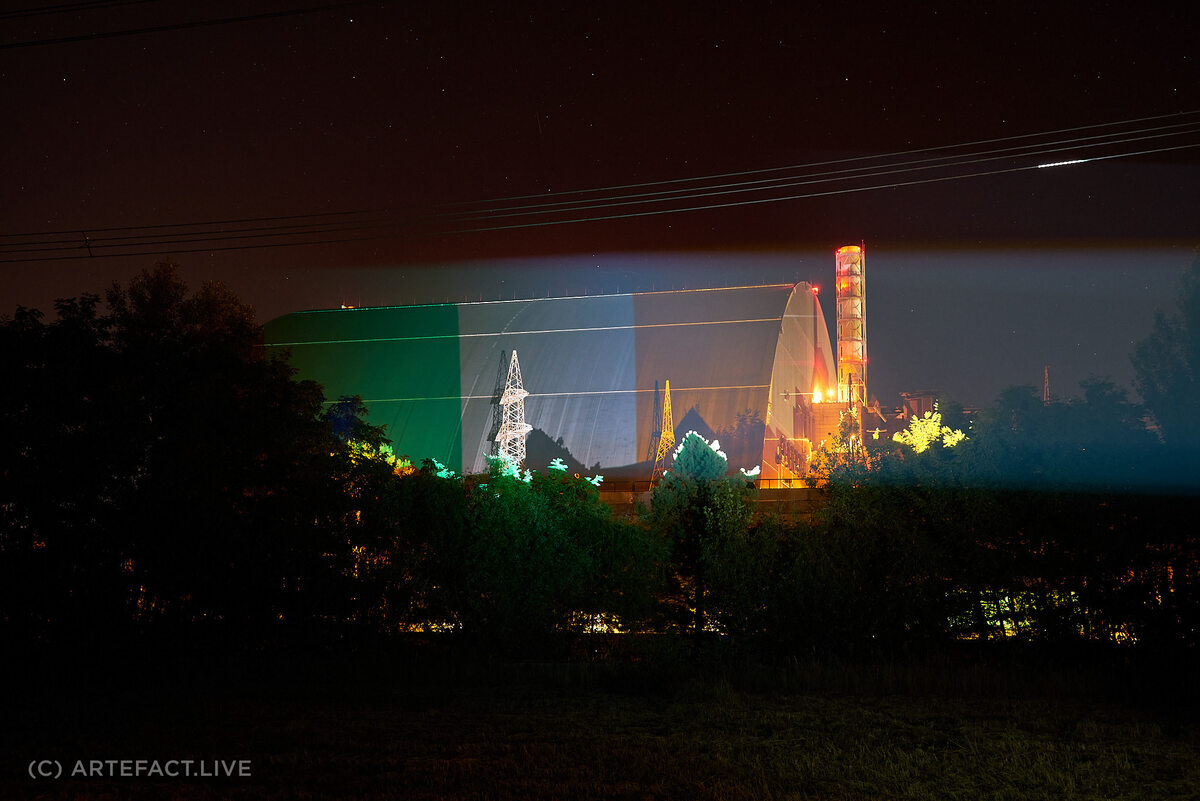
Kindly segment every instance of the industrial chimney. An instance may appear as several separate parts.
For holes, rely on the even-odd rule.
[[[835,250],[836,268],[838,399],[843,404],[866,404],[868,399],[866,374],[867,364],[865,345],[865,254],[862,246],[848,245]]]

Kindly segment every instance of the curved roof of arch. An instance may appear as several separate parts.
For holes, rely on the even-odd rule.
[[[417,460],[429,456],[462,472],[483,472],[495,430],[494,413],[513,349],[517,351],[526,391],[525,417],[535,431],[562,445],[576,462],[609,470],[653,459],[656,424],[661,420],[663,384],[669,379],[675,424],[682,429],[685,419],[715,432],[732,429],[739,413],[756,413],[773,435],[793,436],[790,403],[835,373],[828,334],[818,300],[805,284],[776,285],[506,301],[298,312],[270,321],[265,327],[267,347],[286,348],[299,376],[323,384],[327,398],[358,394],[367,404],[371,424],[384,424],[397,452]]]

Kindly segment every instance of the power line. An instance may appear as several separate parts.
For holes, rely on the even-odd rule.
[[[367,214],[386,213],[387,209],[376,209],[372,210],[345,210],[332,212],[274,216],[267,216],[198,221],[183,223],[168,223],[89,228],[85,231],[95,233],[130,230],[140,230],[223,225],[256,222],[265,222]],[[80,233],[80,228],[13,234],[0,234],[0,238],[11,237],[44,236],[74,234]]]
[[[1038,133],[904,151],[888,154],[878,154],[784,167],[728,173],[639,184],[633,184],[549,194],[598,193],[619,189],[682,182],[696,182],[704,180],[821,165],[875,160],[893,156],[967,147],[976,144],[1052,135],[1060,132],[1075,131],[1192,114],[1200,114],[1200,110],[1056,130]],[[357,215],[383,215],[396,213],[399,209],[394,207],[361,209],[299,214],[217,219],[177,223],[162,223],[101,227],[83,229],[92,234],[121,231],[148,230],[302,220],[314,220],[313,225],[324,224],[321,218],[342,217]],[[1200,126],[1200,120],[1193,122],[1116,132],[1096,136],[1022,145],[1017,147],[914,160],[909,162],[849,168],[811,175],[831,175],[870,169],[876,171],[858,177],[871,177],[883,173],[881,168],[922,163],[938,159],[964,159],[969,156],[1038,147],[1044,149],[1020,154],[1026,156],[1037,156],[1053,151],[1045,146],[1099,138],[1109,138],[1172,128]],[[0,232],[0,239],[80,234],[82,229],[78,228],[4,234]],[[425,216],[429,218],[451,217],[463,214],[482,214],[511,209],[499,207],[468,212],[444,212]],[[565,201],[560,204],[531,204],[528,208],[556,205],[581,204],[643,195],[633,195],[598,198],[594,201]],[[443,204],[442,209],[489,201],[478,200]],[[783,176],[779,178],[743,182],[747,185],[772,181],[781,181],[800,176]],[[740,185],[734,182],[682,191],[696,192],[706,189]],[[541,198],[549,195],[521,195],[506,199]],[[1119,144],[1127,140],[1116,139],[1108,142],[1093,143],[1094,145]],[[409,206],[414,218],[418,217],[417,207]],[[944,166],[953,166],[967,161],[948,162]],[[1193,131],[1180,131],[1180,135]],[[666,190],[674,193],[682,190]],[[643,193],[647,196],[658,193]]]
[[[671,209],[664,209],[591,217],[498,226],[458,229],[446,233],[468,233],[538,227],[576,223],[603,221],[664,214],[744,206],[828,196],[941,182],[1037,169],[1043,165],[1025,165],[1021,166],[972,173],[881,184],[864,187],[849,188],[769,198],[762,198]],[[1145,150],[1087,158],[1081,161],[1095,161],[1200,147],[1200,142],[1186,145]]]
[[[547,204],[558,208],[539,210],[540,204],[506,213],[503,209],[448,212],[420,215],[384,209],[226,219],[196,222],[0,234],[0,258],[0,263],[42,261],[318,245],[394,237],[402,228],[413,234],[432,235],[503,230],[600,221],[761,204],[932,183],[1042,168],[1044,163],[861,186],[836,185],[931,169],[960,169],[968,165],[1005,158],[1030,158],[1066,150],[1105,148],[1141,140],[1199,132],[1190,122],[1091,136],[900,162],[868,165],[806,176],[784,176],[766,181],[771,186],[759,186],[763,181],[694,187],[671,197],[651,197],[659,192],[620,196]],[[637,204],[693,201],[701,198],[787,188],[815,183],[836,183],[834,188],[825,191],[623,213],[447,229],[438,223],[451,225],[509,217],[529,217],[551,213],[583,213],[611,207]],[[1200,146],[1196,143],[1115,153],[1081,153],[1071,164],[1181,150]],[[859,161],[877,161],[881,156],[865,156]]]
[[[15,259],[0,259],[0,264],[57,261],[63,261],[98,258],[131,257],[153,255],[188,253],[201,253],[236,250],[245,250],[330,244],[339,244],[382,237],[344,237],[311,241],[287,242],[179,249],[175,248],[132,253],[103,253],[92,255],[66,256],[57,256]]]
[[[476,203],[496,203],[530,199],[537,199],[572,194],[600,193],[677,183],[696,182],[832,165],[864,160],[888,158],[961,148],[1089,130],[1200,114],[1200,109],[1101,123],[1018,135],[978,140],[954,144],[912,149],[868,156],[859,156],[758,169],[611,186],[607,187],[569,190],[467,201],[463,201],[455,205],[468,205]]]
[[[126,6],[160,2],[160,0],[93,0],[89,2],[81,2],[29,8],[0,12],[0,20],[16,19],[51,15],[74,12],[84,12]]]
[[[448,215],[468,219],[489,219],[536,214],[562,213],[597,208],[665,202],[726,194],[763,191],[837,180],[867,179],[889,174],[948,168],[1021,156],[1037,156],[1079,148],[1073,142],[1116,136],[1111,134],[1092,137],[1081,137],[1036,145],[1022,145],[951,156],[940,156],[885,165],[854,167],[815,173],[719,184],[694,188],[668,190],[611,196],[589,200],[563,201],[467,211]],[[1200,133],[1200,126],[1188,123],[1144,129],[1149,131],[1190,126],[1187,130],[1132,136],[1126,134],[1143,132],[1133,131],[1122,133],[1120,138],[1102,142],[1091,142],[1089,146],[1099,147],[1165,137]],[[1048,145],[1068,143],[1061,147],[1048,147]],[[1032,147],[1042,147],[1038,150],[1027,150]]]
[[[21,243],[0,248],[0,255],[39,253],[57,251],[75,251],[85,247],[91,255],[96,251],[108,249],[126,249],[178,245],[274,238],[319,235],[334,233],[362,231],[380,228],[393,228],[397,225],[391,221],[373,221],[368,223],[355,223],[323,228],[310,228],[303,230],[285,230],[254,233],[243,233],[254,229],[237,229],[168,238],[128,237],[113,239],[95,239],[82,232],[83,236],[78,240],[63,240],[40,243]],[[21,248],[16,245],[38,244],[38,247]],[[137,252],[129,251],[126,255],[141,255]],[[160,251],[145,251],[151,253]]]
[[[103,237],[92,236],[106,229],[91,229],[60,232],[59,238],[53,239],[0,243],[0,250],[39,245],[56,245],[74,241],[78,238],[83,237],[93,244],[121,242],[132,244],[137,244],[139,240],[153,240],[161,242],[169,242],[175,239],[211,236],[226,234],[257,233],[261,235],[303,233],[314,228],[333,226],[367,227],[382,220],[353,220],[341,221],[333,220],[287,225],[243,227],[212,230],[192,230],[173,232],[161,232]],[[107,229],[108,230],[136,230],[131,228]],[[151,230],[157,226],[148,226]]]
[[[350,0],[345,2],[232,17],[217,18],[115,31],[98,32],[87,34],[0,44],[0,50],[14,49],[72,43],[152,33],[156,33],[285,17],[336,10],[365,5],[374,5],[388,0]]]

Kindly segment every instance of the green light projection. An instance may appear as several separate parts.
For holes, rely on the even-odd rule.
[[[349,394],[361,396],[368,406],[370,424],[387,426],[387,436],[395,442],[397,451],[417,461],[428,456],[461,473],[462,455],[460,431],[461,397],[458,309],[452,304],[397,308],[333,310],[297,313],[276,319],[264,327],[267,347],[289,349],[289,363],[298,370],[298,377],[312,379],[323,385],[327,401]],[[412,338],[396,339],[409,334]]]

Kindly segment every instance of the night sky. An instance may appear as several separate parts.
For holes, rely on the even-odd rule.
[[[865,242],[871,390],[889,405],[898,391],[936,389],[967,403],[986,403],[1006,384],[1039,382],[1048,363],[1056,391],[1068,394],[1090,373],[1129,384],[1132,343],[1146,335],[1200,241],[1200,15],[1194,4],[751,4],[552,4],[517,7],[448,2],[323,4],[318,1],[185,2],[91,2],[67,13],[0,12],[0,100],[4,113],[0,167],[0,313],[102,288],[170,256],[190,283],[223,279],[266,320],[303,308],[800,280],[830,287],[836,246]],[[698,187],[851,168],[860,170],[786,188],[548,214],[497,217],[501,207]],[[580,195],[558,193],[781,168],[793,170]],[[677,213],[673,209],[812,193],[820,196]],[[941,155],[961,161],[903,173],[896,164]],[[645,216],[550,225],[546,222],[649,211]],[[1043,169],[1037,163],[1151,152]],[[1032,146],[977,162],[983,150]]]

